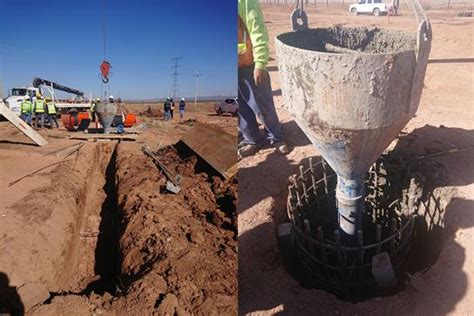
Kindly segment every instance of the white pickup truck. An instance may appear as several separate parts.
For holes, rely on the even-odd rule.
[[[387,14],[389,10],[389,5],[387,4],[382,2],[382,0],[358,0],[358,3],[353,4],[349,6],[349,12],[350,12],[355,15],[362,14],[372,14],[375,16],[379,16],[383,14]]]
[[[238,103],[237,98],[229,98],[231,99],[227,99],[223,102],[217,103],[215,105],[215,110],[218,116],[219,115],[230,114],[235,117],[238,113],[239,106]]]

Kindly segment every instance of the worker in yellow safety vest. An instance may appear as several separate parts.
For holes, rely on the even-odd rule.
[[[47,120],[50,125],[51,128],[53,128],[53,120],[57,128],[59,128],[59,127],[57,119],[57,111],[56,106],[53,101],[49,98],[46,98],[47,116]]]
[[[29,96],[26,96],[26,97],[20,106],[21,112],[20,118],[25,121],[28,125],[31,125],[32,123],[32,119],[33,105],[30,101],[30,100]]]
[[[45,114],[45,103],[41,95],[42,94],[37,94],[36,99],[34,103],[35,123],[35,127],[38,128],[38,123],[41,118],[41,128],[45,127],[44,126]]]

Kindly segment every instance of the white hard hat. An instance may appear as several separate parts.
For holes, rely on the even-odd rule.
[[[111,95],[110,94],[109,99],[114,99],[113,95]]]
[[[184,96],[183,98],[181,98],[182,101],[186,101],[185,100]]]

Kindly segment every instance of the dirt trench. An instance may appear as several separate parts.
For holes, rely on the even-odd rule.
[[[134,144],[99,144],[85,151],[88,158],[80,163],[85,165],[88,160],[96,162],[92,169],[83,168],[85,181],[81,190],[71,197],[76,203],[75,223],[67,226],[70,233],[63,251],[63,269],[58,269],[54,287],[48,286],[51,298],[30,312],[36,315],[53,315],[75,313],[129,313],[188,314],[192,313],[213,314],[236,314],[237,304],[236,263],[237,233],[235,207],[237,196],[237,179],[232,179],[225,181],[215,175],[205,163],[189,151],[185,156],[176,145],[162,149],[156,153],[169,168],[182,175],[181,192],[175,196],[164,190],[166,179],[152,161]]]

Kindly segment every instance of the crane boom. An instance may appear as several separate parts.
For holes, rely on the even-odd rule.
[[[37,88],[42,85],[45,85],[54,89],[63,91],[69,93],[74,94],[79,97],[84,97],[84,92],[81,91],[73,88],[67,87],[51,81],[44,79],[38,78],[34,78],[32,83],[33,87]]]

